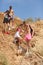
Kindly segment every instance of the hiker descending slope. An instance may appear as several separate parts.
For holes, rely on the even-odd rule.
[[[30,41],[32,37],[30,32],[30,28],[28,26],[26,29],[26,33],[24,37],[24,39],[26,42],[27,49],[26,54],[26,56],[29,52],[30,46],[31,46]]]
[[[30,25],[28,24],[28,25],[24,21],[23,24],[19,26],[14,36],[14,42],[16,42],[17,45],[17,44],[19,49],[21,49],[21,45],[20,44],[22,44],[22,41],[23,43],[26,43],[26,55],[28,55],[29,53],[30,48],[32,45],[30,44],[30,42],[33,36],[33,31],[31,31],[30,27],[29,27]],[[22,25],[24,27],[24,29],[21,28]],[[22,33],[22,35],[20,35]],[[22,29],[22,32],[21,29]],[[23,48],[22,51],[23,51]],[[33,29],[32,29],[33,30]]]
[[[10,5],[9,10],[5,11],[4,14],[4,21],[3,19],[4,26],[7,26],[5,27],[4,28],[5,32],[8,27],[10,31],[10,28],[11,30],[10,23],[11,19],[12,21],[12,28],[14,28],[14,11],[12,9],[12,5],[11,7]],[[7,28],[6,29],[6,27],[7,27]]]
[[[14,12],[12,8],[12,6],[10,6],[9,9],[10,20],[12,20],[12,28],[14,28]]]
[[[8,9],[5,13],[4,11],[4,21],[3,19],[4,27],[4,32],[6,32],[10,24],[10,19],[9,12]]]

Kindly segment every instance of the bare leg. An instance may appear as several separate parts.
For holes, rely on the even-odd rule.
[[[8,28],[10,31],[10,23],[8,23]]]
[[[31,41],[27,41],[27,52],[29,52],[30,47],[30,43],[29,42]]]
[[[6,33],[7,30],[7,24],[5,22],[4,27]]]
[[[19,50],[20,48],[21,40],[19,38]]]
[[[12,20],[12,28],[14,28],[14,20]]]
[[[4,22],[3,27],[3,32],[5,32],[5,26],[6,26]]]
[[[29,56],[30,45],[29,42],[31,41],[27,41],[27,46],[26,44],[27,47],[26,56]]]

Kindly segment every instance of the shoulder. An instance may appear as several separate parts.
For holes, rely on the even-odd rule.
[[[14,10],[10,10],[13,12],[14,12]]]
[[[5,13],[9,12],[9,10],[7,10],[3,13]]]

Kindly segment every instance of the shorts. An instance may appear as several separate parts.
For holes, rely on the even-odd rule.
[[[16,37],[15,40],[16,43],[19,43],[19,38]]]
[[[4,18],[3,23],[7,23],[5,24],[9,23],[10,25],[10,19],[6,18]]]
[[[31,34],[27,34],[27,36],[26,34],[24,39],[27,41],[31,40],[32,36],[31,38]]]
[[[21,37],[18,32],[14,35],[14,38],[21,38]]]

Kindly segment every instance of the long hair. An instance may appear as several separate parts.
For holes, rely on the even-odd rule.
[[[31,36],[33,32],[33,31],[32,27],[29,25]]]

